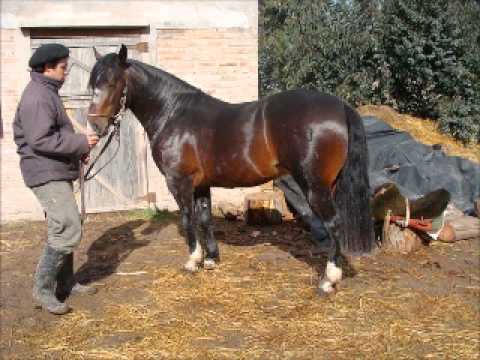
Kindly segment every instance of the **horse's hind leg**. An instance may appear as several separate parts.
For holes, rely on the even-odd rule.
[[[168,187],[175,199],[180,209],[182,220],[182,225],[186,234],[186,238],[190,256],[184,267],[187,271],[194,272],[198,270],[199,266],[203,260],[203,251],[201,245],[196,236],[195,231],[195,221],[194,196],[194,191],[190,178],[184,178],[167,176],[166,178]]]
[[[210,187],[205,189],[197,189],[195,192],[195,212],[205,240],[205,247],[206,254],[204,262],[204,269],[212,269],[216,267],[217,262],[219,259],[219,250],[214,234],[213,229],[211,207],[211,196]]]
[[[335,286],[342,278],[342,270],[338,263],[340,252],[339,243],[339,239],[342,235],[340,226],[341,224],[339,213],[333,200],[331,191],[328,187],[316,186],[309,189],[308,199],[314,213],[311,225],[312,234],[315,243],[321,246],[327,253],[327,263],[325,271],[319,285],[319,292],[322,294],[329,294],[335,291]],[[325,228],[329,236],[325,238]],[[324,226],[321,226],[322,221]]]

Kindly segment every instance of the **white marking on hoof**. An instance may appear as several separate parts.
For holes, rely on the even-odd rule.
[[[328,295],[335,292],[335,288],[333,287],[331,282],[327,280],[322,280],[319,285],[319,290],[320,294],[323,294]]]
[[[190,260],[184,265],[184,269],[189,272],[197,272],[199,269],[198,264],[194,261]]]
[[[202,262],[203,258],[203,250],[199,242],[197,240],[194,252],[190,254],[189,259],[185,265],[186,266],[184,266],[187,271],[194,272],[198,271],[198,265]]]
[[[326,276],[329,281],[334,284],[342,280],[342,270],[341,268],[336,266],[335,263],[329,261],[327,262],[326,271]]]
[[[215,260],[211,259],[206,259],[204,262],[204,269],[208,270],[212,270],[216,268],[217,264],[216,264]]]

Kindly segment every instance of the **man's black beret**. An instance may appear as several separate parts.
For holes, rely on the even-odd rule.
[[[69,49],[63,45],[54,43],[47,44],[43,44],[34,52],[29,61],[29,65],[32,69],[36,67],[41,66],[47,63],[55,61],[69,56]]]

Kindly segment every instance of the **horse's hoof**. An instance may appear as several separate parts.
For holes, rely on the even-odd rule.
[[[321,297],[328,297],[335,294],[336,292],[336,288],[334,284],[333,285],[329,282],[325,281],[327,282],[322,282],[317,289],[317,294]]]
[[[193,262],[187,262],[184,266],[184,270],[187,272],[191,273],[195,273],[199,271],[199,268],[197,264]]]
[[[208,270],[212,270],[216,268],[217,267],[217,263],[212,259],[207,259],[205,260],[204,261],[204,266],[203,264],[204,269]]]
[[[330,292],[326,292],[326,291],[320,288],[317,288],[317,295],[322,298],[327,298],[335,294],[335,291]]]

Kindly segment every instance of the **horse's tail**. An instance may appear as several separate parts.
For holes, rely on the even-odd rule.
[[[352,254],[362,254],[367,253],[373,250],[375,246],[375,239],[369,197],[368,157],[365,130],[361,119],[358,113],[348,105],[345,105],[346,118],[348,129],[348,148],[347,159],[336,181],[335,203],[343,221],[343,226],[344,237],[341,237],[340,246],[343,252]]]

